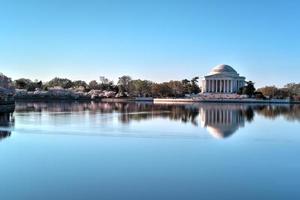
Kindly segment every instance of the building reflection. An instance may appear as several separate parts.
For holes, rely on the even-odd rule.
[[[207,129],[210,134],[214,137],[219,139],[221,138],[225,138],[230,136],[240,128],[245,126],[246,117],[245,116],[248,111],[249,113],[249,108],[242,105],[226,104],[227,105],[221,104],[205,104],[200,107],[200,116],[201,126]],[[250,110],[251,112],[251,107]]]
[[[14,125],[14,121],[13,114],[11,113],[0,113],[0,140],[1,140],[10,136],[11,136],[11,130],[10,132],[9,128]]]

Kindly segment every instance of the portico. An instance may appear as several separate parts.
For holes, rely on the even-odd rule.
[[[202,81],[202,92],[205,93],[237,93],[239,89],[245,85],[245,77],[239,76],[239,74],[231,67],[227,65],[219,65],[212,69],[212,70],[210,74],[206,76],[205,75]]]

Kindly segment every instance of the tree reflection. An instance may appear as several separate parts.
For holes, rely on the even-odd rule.
[[[286,120],[291,121],[296,121],[300,122],[300,105],[298,104],[294,104],[296,105],[262,105],[254,106],[254,108],[253,108],[258,114],[263,116],[267,118],[274,119],[280,116],[283,116]]]
[[[11,131],[6,128],[8,128],[14,125],[14,119],[12,113],[0,113],[0,140],[4,139],[5,138],[10,136],[11,135]]]
[[[177,121],[183,123],[189,123],[198,127],[199,121],[202,127],[206,128],[215,138],[225,138],[230,136],[240,128],[245,126],[246,123],[251,123],[254,119],[256,114],[270,119],[274,119],[280,116],[289,121],[300,121],[300,105],[281,105],[267,104],[263,105],[253,104],[227,104],[209,103],[187,104],[178,105],[170,104],[137,103],[111,103],[89,102],[18,102],[16,105],[16,112],[59,112],[67,115],[76,112],[89,112],[90,114],[105,113],[115,114],[120,123],[128,124],[134,121],[150,120],[156,118],[168,119],[173,121]],[[6,119],[8,122],[7,118],[2,118],[2,120]]]
[[[254,111],[253,110],[249,105],[244,112],[243,110],[243,114],[248,122],[252,122],[254,119]]]
[[[158,117],[171,119],[172,120],[180,121],[184,123],[191,123],[198,126],[197,117],[199,113],[199,108],[187,105],[180,105],[176,106],[172,105],[159,105],[151,103],[110,103],[88,102],[18,102],[16,105],[16,112],[64,112],[65,114],[74,112],[78,112],[89,111],[93,113],[115,113],[119,114],[119,120],[123,123],[129,123],[132,121],[138,121],[145,120]]]

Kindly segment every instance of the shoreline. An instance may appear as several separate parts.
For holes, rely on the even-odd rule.
[[[272,104],[300,104],[300,101],[292,101],[284,99],[272,99],[268,100],[256,99],[249,99],[251,98],[245,99],[209,99],[203,100],[192,99],[176,98],[172,99],[166,98],[155,98],[154,101],[154,103],[166,103],[170,104],[183,103],[253,103]]]
[[[256,99],[249,99],[251,98],[243,99],[209,99],[203,100],[203,99],[181,98],[105,98],[99,99],[81,98],[77,99],[69,98],[16,98],[15,101],[18,102],[51,102],[55,101],[80,102],[96,102],[111,103],[142,102],[151,102],[157,104],[174,104],[178,103],[182,104],[201,103],[251,103],[274,104],[300,104],[300,101],[293,101],[285,99],[272,99],[268,100]],[[4,104],[0,102],[0,105],[6,105]]]

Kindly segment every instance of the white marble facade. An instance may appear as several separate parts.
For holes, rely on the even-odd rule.
[[[203,78],[202,83],[202,93],[237,93],[239,89],[245,85],[245,77],[240,76],[231,66],[222,64],[217,66],[213,68],[211,72]]]

